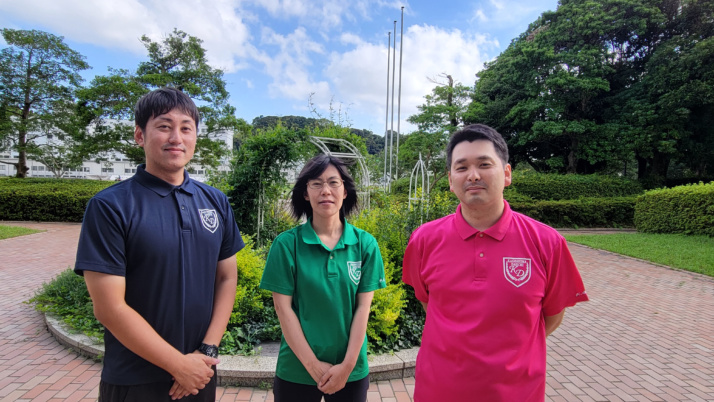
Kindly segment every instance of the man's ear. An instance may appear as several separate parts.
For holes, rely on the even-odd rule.
[[[142,129],[137,125],[135,128],[134,138],[136,143],[141,147],[143,147],[145,142],[144,134]]]

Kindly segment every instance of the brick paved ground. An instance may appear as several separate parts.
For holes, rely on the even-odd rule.
[[[574,245],[571,249],[583,275],[591,301],[568,310],[563,324],[549,340],[547,401],[714,401],[714,279],[660,267],[637,260]],[[73,264],[80,225],[51,223],[1,223],[46,229],[47,232],[0,241],[0,401],[95,401],[101,364],[78,356],[60,345],[48,334],[40,315],[24,303],[40,285]],[[414,389],[414,378],[371,383],[368,401],[409,401]],[[252,388],[220,387],[218,393],[219,401],[256,401],[273,400],[270,391]]]

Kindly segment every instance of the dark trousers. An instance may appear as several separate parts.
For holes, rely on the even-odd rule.
[[[110,384],[100,381],[98,402],[147,402],[162,401],[173,402],[168,393],[174,381],[125,386]],[[189,395],[178,400],[184,402],[215,402],[216,394],[217,375],[214,374],[209,383],[196,395]]]
[[[323,396],[326,402],[365,402],[367,398],[367,393],[369,386],[369,375],[363,379],[351,382],[347,382],[344,388],[332,395],[325,394],[318,389],[316,385],[308,385],[295,383],[283,380],[275,376],[273,389],[275,402],[319,402]]]

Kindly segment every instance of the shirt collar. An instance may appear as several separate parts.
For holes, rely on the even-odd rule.
[[[175,188],[189,194],[193,194],[195,185],[189,176],[188,172],[184,168],[184,180],[182,184],[177,187],[145,171],[145,164],[142,164],[137,167],[137,173],[133,176],[136,181],[143,186],[153,191],[160,196],[164,197],[170,194]]]
[[[481,232],[500,242],[504,238],[511,223],[513,214],[509,204],[505,199],[504,202],[504,209],[501,217],[493,226]],[[461,238],[465,240],[472,236],[476,235],[479,231],[471,226],[464,218],[461,212],[461,204],[459,204],[455,214],[455,223],[456,229]]]
[[[339,240],[334,249],[338,249],[343,248],[348,245],[353,245],[357,244],[358,240],[356,233],[355,234],[356,229],[353,225],[349,224],[345,218],[344,223],[343,232]],[[302,239],[305,244],[314,244],[323,245],[312,226],[312,217],[310,217],[305,224],[302,225]]]

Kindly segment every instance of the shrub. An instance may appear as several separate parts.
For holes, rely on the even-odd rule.
[[[75,179],[38,179],[28,178],[24,179],[10,178],[2,178],[0,182],[0,220],[56,221],[81,222],[89,199],[98,192],[115,183],[106,181]]]
[[[567,175],[538,173],[530,171],[526,172],[514,171],[510,192],[515,190],[519,194],[538,200],[570,200],[585,197],[601,198],[606,197],[624,197],[643,193],[643,188],[637,181],[610,176],[598,175]]]
[[[633,227],[635,197],[616,197],[614,198],[583,198],[576,200],[521,202],[510,202],[512,209],[554,227]]]
[[[254,347],[262,341],[280,339],[280,326],[273,305],[271,292],[259,288],[265,264],[265,249],[254,249],[253,237],[247,235],[242,235],[246,246],[236,255],[238,277],[237,282],[236,297],[227,328],[220,345],[220,352],[226,354],[253,354]]]
[[[102,338],[105,328],[95,319],[92,302],[83,277],[75,274],[72,269],[67,269],[48,283],[44,283],[41,288],[28,302],[33,303],[38,311],[57,315],[71,328],[98,340]]]
[[[653,233],[669,233],[694,234],[714,236],[714,182],[706,184],[702,183],[665,189],[652,190],[637,198],[635,209],[634,222],[639,231]]]
[[[385,259],[384,263],[386,287],[375,291],[373,301],[370,310],[370,315],[368,323],[367,332],[369,343],[369,350],[373,353],[381,353],[394,350],[398,340],[398,329],[397,320],[402,310],[406,306],[405,293],[401,279],[401,270],[396,267],[393,261]],[[380,245],[380,251],[384,256],[389,254],[385,245]]]

